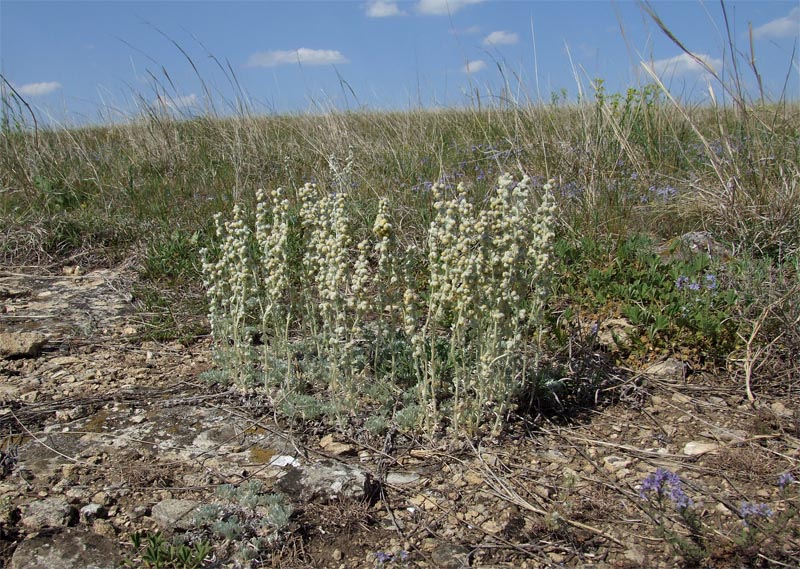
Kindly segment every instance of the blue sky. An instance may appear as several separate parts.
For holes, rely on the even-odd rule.
[[[111,1],[97,2],[0,0],[0,54],[3,75],[41,114],[52,121],[71,123],[99,122],[134,115],[141,104],[158,102],[185,114],[202,112],[212,98],[217,111],[225,114],[236,97],[232,75],[257,112],[303,112],[340,108],[398,109],[467,105],[478,92],[484,102],[503,94],[504,84],[513,99],[550,100],[551,93],[565,89],[572,98],[582,89],[591,94],[590,80],[603,77],[608,91],[622,91],[651,81],[642,63],[648,64],[676,94],[700,100],[708,95],[708,74],[662,34],[636,1],[449,0],[257,1]],[[796,1],[727,1],[728,16],[736,48],[750,56],[748,25],[752,25],[755,55],[768,95],[778,97],[786,84],[788,98],[797,99],[800,92],[800,65],[791,57],[800,33],[800,4]],[[686,47],[716,70],[727,73],[732,69],[722,11],[718,2],[656,1],[651,5]],[[745,68],[743,74],[749,87],[755,85],[754,75]],[[192,59],[197,73],[176,44]],[[723,96],[719,86],[712,83],[717,97]]]

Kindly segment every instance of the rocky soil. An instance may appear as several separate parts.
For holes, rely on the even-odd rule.
[[[130,287],[134,277],[123,269],[82,272],[75,267],[55,276],[24,268],[0,272],[0,565],[14,568],[110,568],[136,558],[130,535],[143,529],[192,536],[198,507],[219,501],[219,486],[257,480],[267,491],[284,493],[294,512],[272,547],[259,552],[252,566],[357,568],[378,566],[439,567],[672,567],[687,563],[672,536],[694,540],[671,504],[664,504],[665,516],[640,496],[642,481],[660,467],[677,473],[705,528],[703,565],[718,567],[784,564],[798,553],[797,518],[787,518],[781,534],[765,527],[755,547],[740,543],[748,534],[739,512],[744,502],[769,504],[773,520],[797,507],[796,483],[782,489],[776,484],[781,473],[797,472],[800,459],[800,420],[797,377],[783,390],[756,391],[756,403],[749,402],[742,384],[729,377],[710,376],[672,359],[647,370],[615,369],[613,380],[597,392],[597,404],[564,417],[539,416],[517,424],[500,440],[421,441],[394,432],[380,438],[361,432],[348,437],[321,428],[275,421],[266,402],[202,382],[202,373],[211,367],[209,339],[188,344],[141,341],[142,325],[131,306]],[[234,548],[220,539],[205,566],[242,566],[225,554]]]

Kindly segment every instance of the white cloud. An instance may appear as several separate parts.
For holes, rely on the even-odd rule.
[[[753,30],[753,36],[757,39],[787,37],[797,37],[800,33],[800,7],[795,7],[790,11],[788,15],[771,21],[758,27]]]
[[[476,73],[486,68],[486,63],[481,60],[474,60],[469,62],[463,67],[462,71],[465,73]]]
[[[249,67],[273,67],[288,64],[321,65],[343,63],[348,63],[348,59],[340,52],[335,50],[318,50],[306,48],[300,48],[296,50],[276,50],[264,52],[258,52],[251,55],[246,64]]]
[[[674,76],[703,73],[707,72],[705,68],[689,54],[685,53],[676,56],[654,61],[652,63],[652,68],[656,75],[661,76],[665,75]],[[716,71],[722,67],[722,61],[705,54],[693,54],[698,59]]]
[[[519,39],[517,33],[502,31],[493,31],[483,41],[483,45],[509,45],[516,44]]]
[[[378,18],[389,17],[403,15],[403,13],[399,8],[396,2],[388,0],[370,0],[367,5],[366,10],[367,17]]]
[[[15,90],[21,95],[30,96],[39,96],[46,95],[61,88],[61,84],[57,82],[40,82],[36,83],[30,83],[17,86],[14,86]]]
[[[198,103],[198,96],[194,93],[183,96],[160,96],[156,99],[156,103],[158,104],[174,110],[184,109],[196,107]]]
[[[417,7],[417,11],[423,14],[438,15],[445,15],[454,13],[467,5],[476,4],[485,0],[419,0]]]

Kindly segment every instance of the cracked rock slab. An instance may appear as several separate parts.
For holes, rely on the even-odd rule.
[[[36,501],[30,504],[22,516],[22,522],[23,526],[36,530],[47,527],[53,528],[71,525],[75,521],[76,513],[75,508],[63,499],[56,497],[51,497],[42,500]]]
[[[299,467],[288,467],[286,473],[275,484],[276,489],[289,496],[300,496],[303,500],[324,499],[333,499],[339,497],[349,498],[357,500],[364,499],[369,492],[367,476],[365,472],[353,466],[341,463],[323,463],[303,465]]]
[[[184,531],[190,529],[194,523],[194,514],[200,504],[192,500],[166,499],[154,505],[152,509],[151,516],[158,525],[164,530],[173,530],[175,529]]]
[[[0,356],[6,358],[38,357],[41,353],[42,349],[47,342],[47,338],[44,334],[36,332],[21,332],[15,333],[0,333]]]
[[[40,536],[23,542],[16,548],[10,564],[10,569],[115,569],[121,562],[118,543],[106,537],[91,532],[67,529],[54,535]]]

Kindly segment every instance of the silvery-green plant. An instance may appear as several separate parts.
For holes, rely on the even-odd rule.
[[[314,184],[307,184],[297,192],[301,202],[300,218],[308,236],[303,262],[308,282],[313,284],[315,295],[306,299],[306,333],[317,339],[317,353],[326,364],[328,370],[324,383],[328,391],[347,400],[359,398],[367,367],[371,366],[374,380],[379,368],[376,359],[392,330],[398,306],[393,303],[393,291],[397,282],[394,260],[394,234],[385,200],[380,201],[372,229],[372,236],[361,240],[355,245],[356,257],[352,262],[353,229],[347,213],[348,196],[342,181],[346,176],[341,173],[337,178],[340,188],[334,193],[323,193]],[[369,315],[377,316],[367,325]],[[369,353],[376,354],[370,362]]]
[[[348,326],[348,306],[347,289],[351,279],[350,251],[351,237],[345,209],[347,194],[343,191],[332,194],[317,191],[316,185],[307,183],[298,193],[302,203],[300,215],[305,229],[310,235],[303,261],[304,267],[316,290],[317,305],[309,301],[307,308],[307,321],[310,325],[310,332],[317,340],[317,351],[326,361],[329,372],[326,379],[327,388],[336,393],[349,386],[351,369],[349,365],[352,348]],[[356,280],[361,275],[352,275]]]
[[[383,348],[401,327],[401,309],[397,292],[400,279],[398,274],[397,257],[397,245],[395,231],[390,219],[388,200],[380,199],[378,209],[372,228],[372,232],[375,239],[374,248],[374,254],[377,260],[377,266],[374,278],[373,292],[377,311],[382,317],[376,320],[376,334],[374,351],[376,359],[374,367],[376,373],[381,367],[377,361]],[[396,351],[392,350],[388,376],[390,380],[394,380],[397,366]]]
[[[233,217],[230,221],[222,222],[220,213],[214,216],[219,251],[214,261],[208,249],[201,249],[203,278],[209,305],[208,317],[215,344],[215,358],[232,375],[235,382],[245,384],[251,380],[252,330],[248,317],[251,307],[256,300],[254,269],[250,252],[251,230],[245,219],[246,213],[240,203],[233,207]]]
[[[256,194],[256,206],[255,237],[260,257],[259,269],[260,293],[258,297],[261,320],[261,328],[263,344],[262,366],[265,378],[269,378],[271,369],[277,371],[274,377],[286,376],[292,368],[285,363],[289,360],[289,328],[291,320],[291,304],[287,302],[289,283],[288,265],[290,260],[288,250],[290,205],[283,188],[279,188],[267,194],[260,188]]]
[[[259,363],[262,373],[283,391],[276,403],[295,414],[315,416],[320,408],[339,417],[350,412],[365,397],[377,400],[403,395],[400,383],[416,380],[415,396],[399,410],[394,419],[408,429],[416,423],[431,431],[446,421],[453,430],[473,431],[490,419],[494,430],[499,429],[537,362],[530,338],[536,336],[550,262],[549,249],[553,234],[553,203],[550,184],[544,186],[540,201],[535,199],[527,176],[517,182],[509,175],[502,176],[485,206],[479,207],[469,199],[467,187],[460,185],[454,194],[446,197],[444,185],[433,186],[435,212],[424,250],[407,249],[404,259],[399,250],[387,201],[380,199],[370,235],[355,243],[355,229],[348,215],[347,183],[353,163],[350,159],[344,170],[332,169],[336,191],[330,192],[309,182],[297,190],[297,204],[292,205],[283,191],[258,192],[254,232],[247,229],[243,208],[235,206],[233,220],[222,225],[217,219],[218,237],[223,240],[217,262],[205,252],[204,272],[209,290],[210,318],[218,350],[238,352],[229,362],[253,370],[254,362],[246,326],[259,319],[264,349]],[[289,266],[292,262],[301,271],[301,290],[292,290]],[[300,252],[290,256],[288,245],[291,234],[300,235]],[[411,257],[424,259],[422,273],[408,274]],[[303,338],[303,363],[291,360],[301,344],[291,338]],[[233,378],[249,377],[234,369]]]
[[[205,537],[212,537],[224,540],[225,547],[230,547],[235,557],[245,561],[253,558],[251,554],[258,554],[279,542],[288,526],[294,509],[282,494],[266,493],[261,483],[255,480],[251,480],[240,485],[222,485],[217,488],[213,502],[201,506],[196,510],[194,518],[194,531]]]
[[[539,325],[539,313],[549,267],[549,250],[553,235],[553,201],[550,184],[545,185],[541,203],[535,208],[532,200],[527,176],[517,183],[507,173],[499,179],[498,185],[486,208],[480,211],[469,201],[466,188],[460,184],[453,196],[446,200],[443,185],[433,185],[436,214],[429,227],[427,256],[429,273],[426,312],[420,313],[419,293],[408,288],[404,296],[404,324],[414,346],[414,356],[417,362],[419,399],[428,411],[423,414],[426,429],[434,428],[444,415],[439,403],[445,398],[449,406],[447,413],[455,430],[475,430],[491,414],[495,431],[513,405],[513,398],[526,383],[529,364],[524,334]],[[437,344],[443,336],[449,345],[446,351],[439,350]]]

